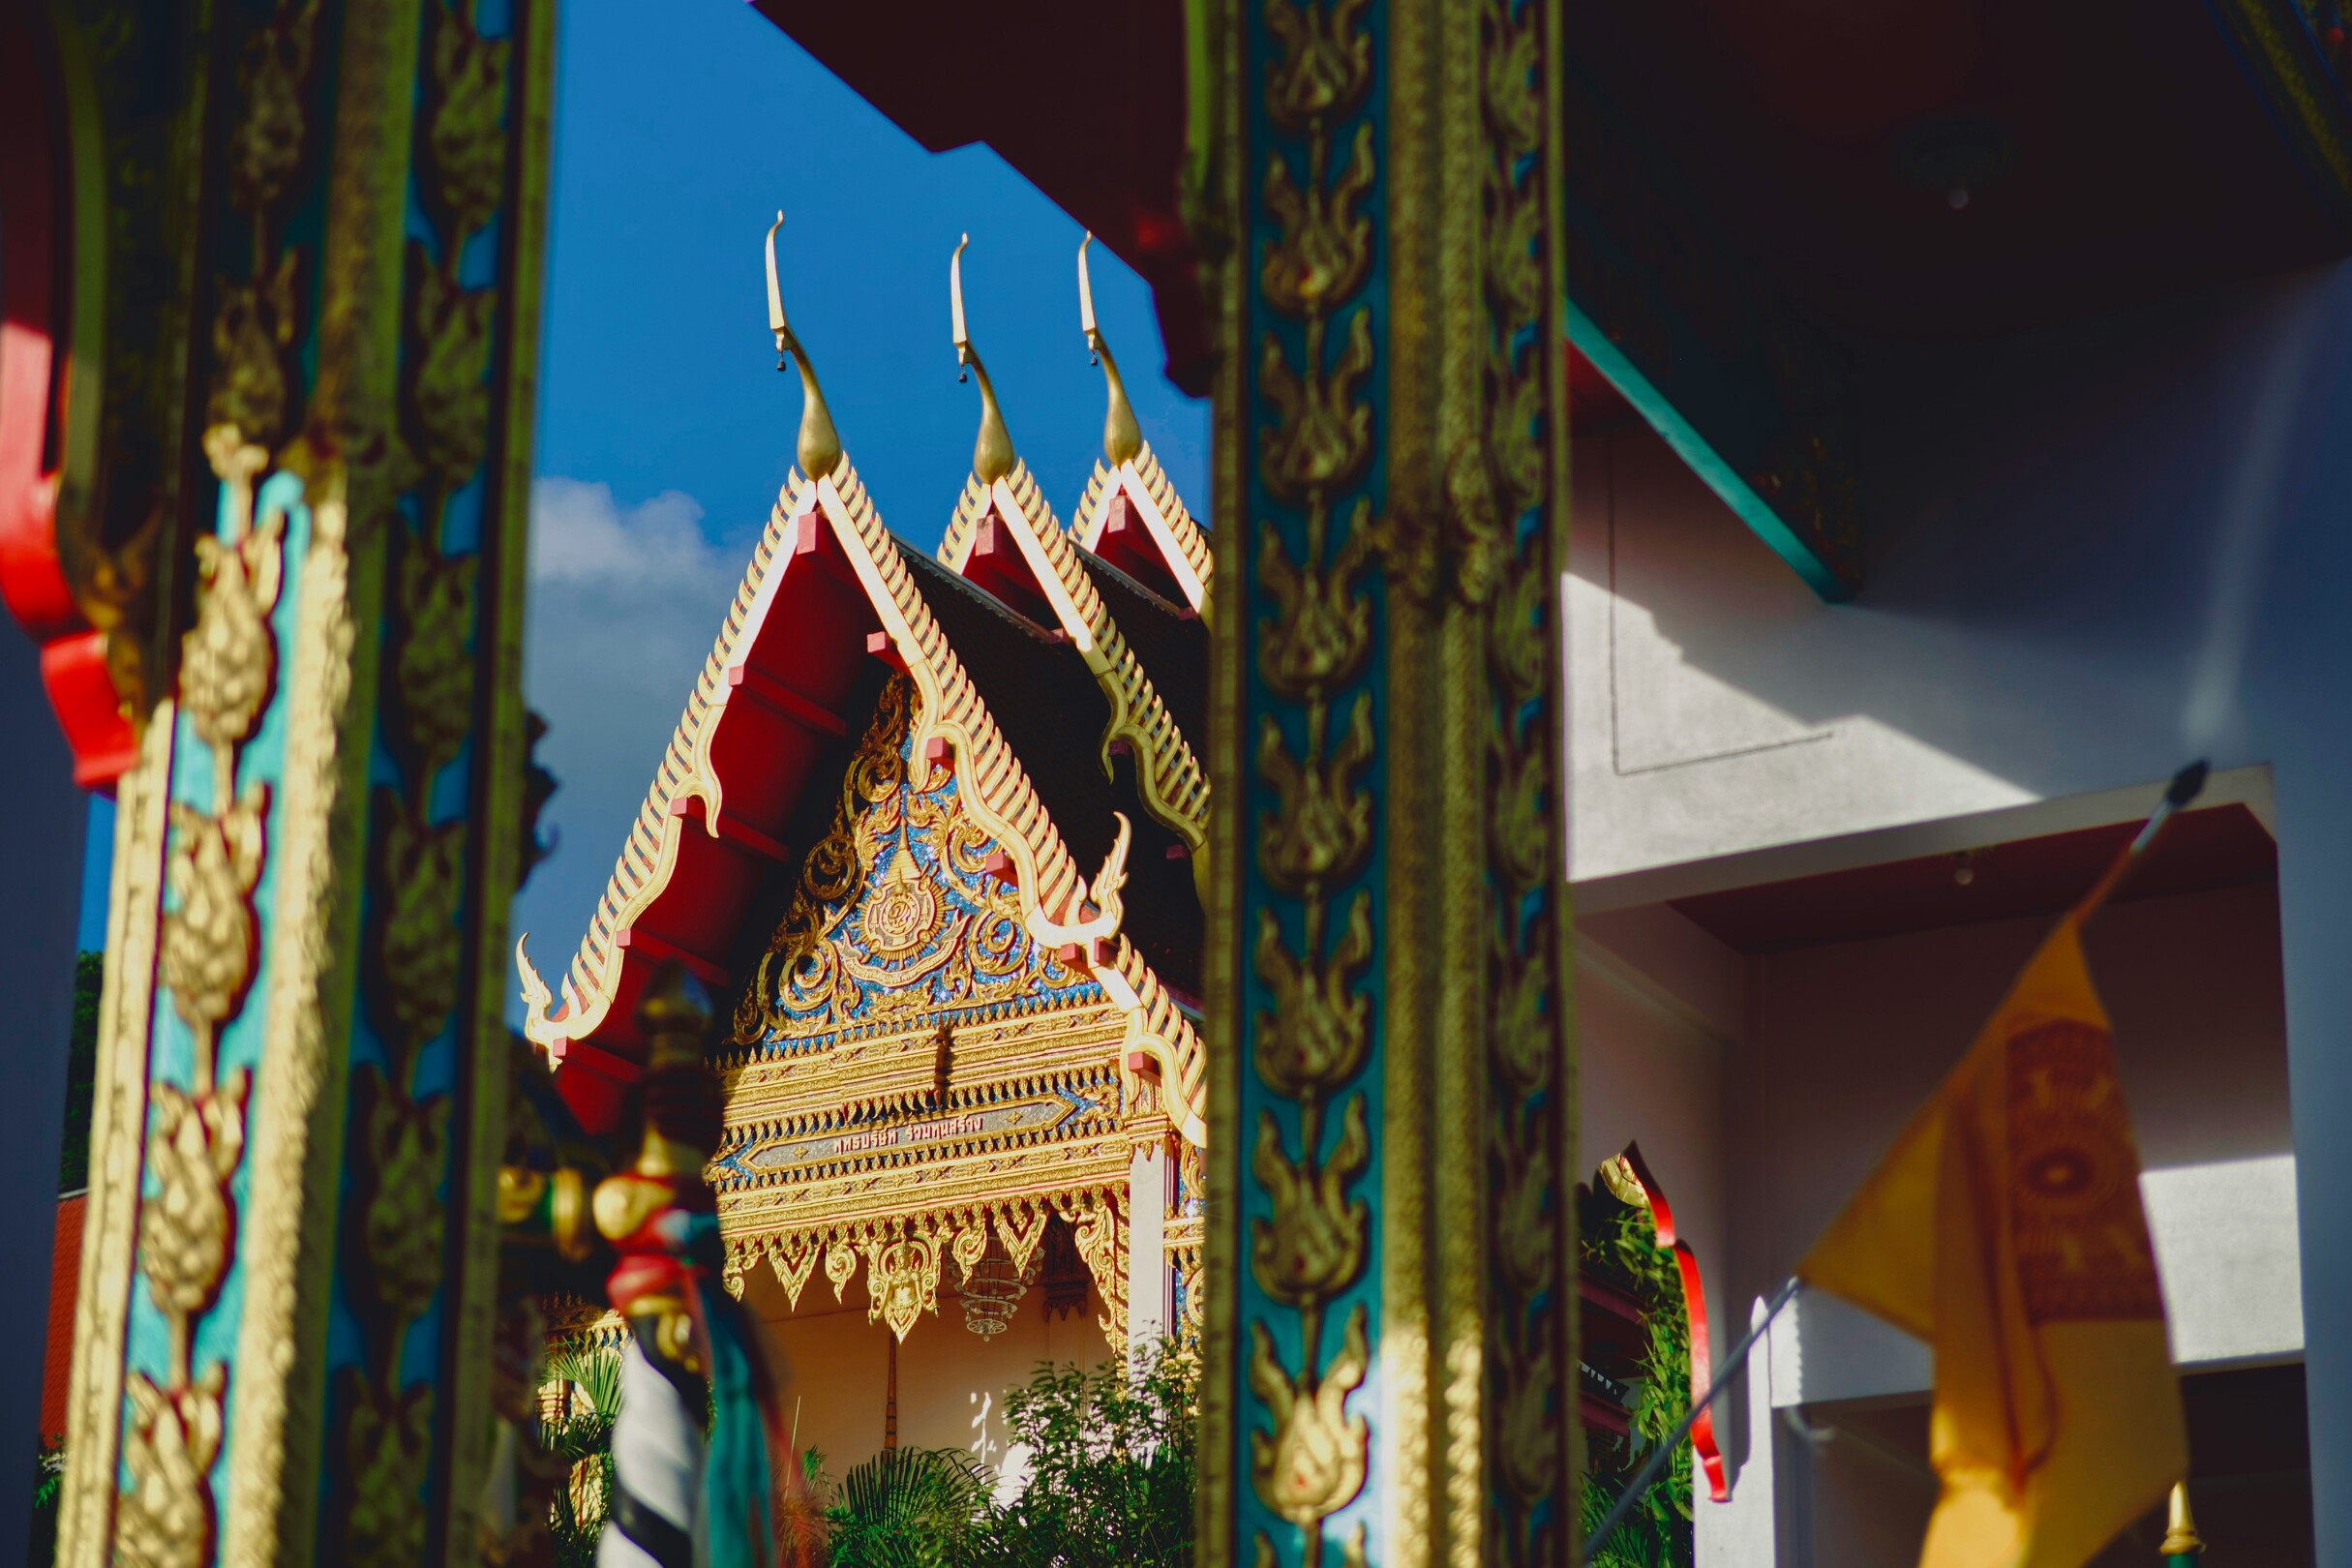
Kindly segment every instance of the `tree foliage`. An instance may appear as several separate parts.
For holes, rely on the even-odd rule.
[[[1040,1365],[1030,1383],[1006,1395],[1006,1417],[1013,1441],[1028,1452],[1028,1472],[1014,1496],[997,1501],[994,1475],[970,1455],[956,1450],[893,1449],[848,1472],[828,1507],[833,1568],[1186,1568],[1192,1562],[1196,1368],[1191,1360],[1166,1345],[1139,1357],[1135,1368]]]
[[[985,1466],[970,1454],[954,1449],[893,1448],[886,1450],[846,1473],[828,1510],[831,1568],[963,1568],[989,1521],[991,1478]]]
[[[1674,1253],[1656,1246],[1653,1221],[1646,1210],[1623,1205],[1603,1191],[1583,1200],[1580,1235],[1583,1268],[1627,1291],[1643,1307],[1644,1342],[1639,1355],[1640,1374],[1628,1383],[1629,1432],[1621,1439],[1589,1432],[1580,1533],[1588,1537],[1623,1492],[1623,1488],[1689,1409],[1691,1370],[1687,1312]],[[1693,1453],[1688,1441],[1677,1444],[1662,1475],[1594,1555],[1593,1568],[1678,1568],[1693,1561]]]
[[[1183,1568],[1192,1562],[1196,1461],[1196,1368],[1193,1361],[1166,1343],[1139,1357],[1131,1372],[1107,1362],[1092,1368],[1041,1366],[1030,1384],[1008,1394],[1005,1413],[1015,1441],[1031,1450],[1030,1474],[1020,1493],[994,1512],[972,1561],[977,1568]]]
[[[548,1450],[570,1462],[568,1482],[557,1489],[550,1526],[555,1568],[592,1568],[614,1484],[613,1432],[620,1406],[620,1355],[612,1349],[578,1347],[558,1352],[548,1360],[548,1376],[571,1383],[584,1399],[584,1408],[543,1420],[542,1438]]]
[[[964,1450],[889,1449],[831,1482],[816,1450],[801,1456],[801,1473],[779,1490],[776,1514],[781,1568],[1190,1568],[1193,1558],[1193,1502],[1196,1452],[1196,1362],[1168,1343],[1138,1357],[1132,1368],[1041,1364],[1029,1383],[1007,1394],[1004,1408],[1011,1438],[1028,1455],[1027,1473],[1012,1495],[1000,1502],[997,1473]],[[612,1422],[619,1404],[618,1355],[593,1351],[560,1354],[550,1361],[549,1375],[574,1382],[594,1408],[547,1422],[546,1436],[556,1451],[575,1461],[575,1484],[559,1493],[552,1524],[558,1568],[584,1568],[592,1563],[612,1481]]]

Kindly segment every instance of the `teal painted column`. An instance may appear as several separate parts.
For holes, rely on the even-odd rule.
[[[407,1564],[475,1559],[493,1421],[488,1372],[498,1287],[497,1173],[508,1131],[504,920],[526,832],[519,649],[554,20],[547,0],[222,0],[203,13],[201,53],[227,63],[189,120],[199,224],[185,325],[191,441],[166,420],[158,437],[196,478],[161,540],[192,539],[193,620],[144,629],[175,654],[142,708],[139,756],[120,784],[91,1182],[76,1329],[60,1557],[70,1564]]]
[[[1222,255],[1216,455],[1218,567],[1211,1000],[1213,1060],[1203,1564],[1554,1563],[1574,1549],[1572,1054],[1562,961],[1558,578],[1566,515],[1556,7],[1505,0],[1271,0],[1223,9],[1210,42],[1221,68],[1204,252]]]

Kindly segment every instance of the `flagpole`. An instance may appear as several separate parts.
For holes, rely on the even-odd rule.
[[[1656,1445],[1641,1469],[1628,1484],[1605,1519],[1582,1546],[1579,1561],[1589,1566],[1598,1549],[1624,1521],[1640,1498],[1653,1486],[1698,1418],[1729,1385],[1744,1364],[1745,1359],[1778,1314],[1796,1295],[1802,1282],[1794,1275],[1781,1285],[1769,1302],[1764,1314],[1731,1349],[1707,1392],[1689,1409],[1662,1442]]]
[[[2208,761],[2199,758],[2180,770],[2169,783],[2162,799],[2133,839],[2072,912],[2079,924],[2104,903],[2130,869],[2144,857],[2173,815],[2193,801],[2203,789],[2210,771]]]

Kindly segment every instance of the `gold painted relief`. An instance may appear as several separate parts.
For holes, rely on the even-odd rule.
[[[1374,176],[1372,122],[1362,121],[1334,165],[1335,122],[1364,99],[1372,74],[1363,0],[1271,0],[1263,18],[1281,52],[1267,73],[1266,108],[1276,129],[1304,142],[1299,151],[1266,149],[1260,197],[1279,230],[1257,259],[1256,284],[1267,306],[1301,324],[1297,357],[1272,329],[1257,344],[1257,385],[1273,419],[1260,433],[1259,477],[1277,505],[1296,510],[1300,555],[1273,516],[1254,524],[1258,575],[1277,611],[1253,625],[1259,676],[1297,717],[1294,730],[1263,712],[1253,738],[1255,769],[1275,796],[1253,833],[1257,871],[1279,899],[1296,902],[1295,928],[1270,908],[1259,911],[1254,956],[1280,1006],[1253,1020],[1251,1061],[1260,1085],[1296,1105],[1295,1145],[1269,1109],[1259,1112],[1250,1166],[1273,1212],[1247,1226],[1248,1267],[1267,1298],[1295,1316],[1300,1359],[1287,1364],[1265,1316],[1249,1322],[1248,1382],[1272,1425],[1249,1431],[1250,1484],[1266,1508],[1298,1528],[1306,1568],[1318,1568],[1327,1548],[1325,1522],[1362,1492],[1370,1464],[1371,1426],[1345,1406],[1369,1369],[1368,1317],[1361,1302],[1347,1312],[1336,1349],[1326,1342],[1333,1304],[1363,1276],[1370,1238],[1370,1205],[1353,1191],[1371,1159],[1366,1095],[1351,1086],[1369,1055],[1369,1001],[1360,991],[1372,949],[1369,898],[1361,890],[1334,909],[1373,850],[1373,803],[1366,775],[1375,749],[1371,693],[1340,694],[1362,672],[1372,641],[1365,580],[1372,532],[1369,501],[1357,500],[1335,549],[1331,524],[1335,494],[1357,481],[1372,459],[1373,407],[1364,394],[1374,364],[1371,307],[1359,298],[1371,266],[1372,225],[1360,210]],[[1273,1540],[1259,1534],[1257,1560],[1276,1560]]]
[[[916,705],[912,681],[899,676],[890,680],[846,774],[831,829],[805,859],[795,896],[739,1003],[731,1043],[761,1051],[801,1051],[846,1035],[867,1035],[953,1019],[1015,1004],[1084,1005],[1100,1001],[1101,992],[1085,969],[1066,963],[1026,929],[1016,890],[987,867],[997,844],[967,810],[952,768],[912,758]]]
[[[1540,8],[1485,0],[1480,16],[1480,102],[1485,112],[1483,300],[1488,320],[1483,386],[1485,416],[1476,484],[1450,485],[1458,593],[1485,614],[1488,677],[1492,685],[1486,819],[1492,918],[1488,1002],[1492,1312],[1487,1326],[1488,1454],[1509,1501],[1490,1525],[1500,1562],[1554,1562],[1573,1548],[1575,1448],[1573,1375],[1572,1221],[1558,1157],[1572,1133],[1565,1077],[1569,1027],[1561,949],[1567,922],[1556,771],[1560,755],[1558,581],[1565,518],[1565,417],[1555,302],[1562,296],[1556,239],[1557,17]]]
[[[1084,967],[1066,963],[1026,930],[1012,889],[986,869],[996,842],[967,815],[952,769],[914,759],[915,690],[904,678],[890,681],[845,777],[832,829],[807,859],[794,899],[738,1012],[738,1040],[756,1029],[729,1068],[726,1133],[708,1172],[718,1197],[730,1279],[742,1282],[764,1256],[794,1306],[820,1264],[838,1301],[863,1267],[872,1317],[902,1339],[984,1254],[992,1229],[1018,1276],[1032,1268],[1049,1219],[1068,1218],[1104,1301],[1103,1331],[1125,1354],[1126,1250],[1122,1197],[1137,1108],[1120,1062],[1130,1021]]]

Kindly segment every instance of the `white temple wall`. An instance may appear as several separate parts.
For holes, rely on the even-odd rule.
[[[1027,1472],[1024,1452],[1014,1447],[1004,1414],[1004,1393],[1027,1383],[1040,1362],[1096,1364],[1111,1354],[1098,1323],[1101,1301],[1091,1286],[1086,1309],[1047,1321],[1041,1288],[1031,1286],[1004,1333],[984,1339],[966,1330],[960,1301],[943,1290],[938,1316],[923,1315],[898,1348],[897,1394],[898,1442],[901,1447],[956,1448],[971,1452],[999,1472],[1001,1495],[1016,1489]],[[851,1281],[847,1306],[835,1306],[829,1285],[820,1274],[803,1289],[799,1312],[790,1312],[780,1287],[762,1271],[747,1285],[745,1303],[764,1319],[790,1365],[794,1381],[785,1415],[788,1428],[798,1416],[798,1448],[821,1448],[828,1471],[836,1480],[883,1448],[890,1330],[867,1319],[863,1275]]]
[[[1869,588],[1855,605],[1824,607],[1638,433],[1580,440],[1570,578],[1570,872],[1587,915],[1688,892],[1885,859],[2129,817],[2190,754],[2212,755],[2231,791],[2257,805],[2280,843],[2278,900],[2303,1307],[2318,1560],[2352,1560],[2352,1332],[2339,1328],[2352,1273],[2352,272],[2341,267],[1994,343],[1913,350],[1915,388],[1864,410],[1873,492]],[[1841,1183],[1868,1167],[1862,1127],[1837,1126],[1783,1174],[1794,1191],[1772,1199],[1776,1249],[1792,1256]],[[1885,1119],[1934,1080],[1928,1063],[1873,1063],[1842,1083],[1859,1123]],[[2020,930],[2001,954],[1981,950],[1977,1019],[2031,942]],[[2268,1187],[2279,1221],[2277,1166],[2257,1164],[2226,1178]],[[2150,1103],[2151,1163],[2158,1163],[2160,1104]],[[2015,832],[1986,833],[1982,817],[2005,810]],[[2183,1299],[2184,1332],[2206,1310]],[[2193,1201],[2179,1222],[2204,1234]]]
[[[2119,1059],[2146,1170],[2143,1187],[2164,1283],[2176,1359],[2186,1366],[2293,1357],[2304,1347],[2275,896],[2260,886],[2122,903],[2101,913],[2085,939],[2094,975],[2115,1023]],[[1746,1104],[1762,1159],[1735,1199],[1775,1278],[1782,1277],[1875,1165],[1887,1142],[1963,1051],[2049,925],[2039,918],[1810,948],[1756,959],[1756,1097]],[[1928,1389],[1932,1371],[1923,1346],[1833,1299],[1806,1296],[1775,1334],[1773,1401],[1778,1405],[1899,1395]]]

